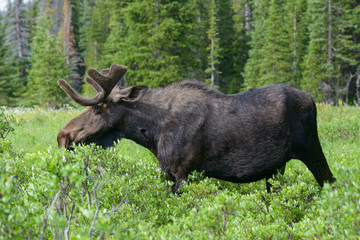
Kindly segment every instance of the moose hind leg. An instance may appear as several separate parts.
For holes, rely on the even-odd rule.
[[[324,182],[327,182],[332,183],[336,181],[336,179],[333,175],[330,169],[326,159],[323,152],[319,141],[317,137],[316,138],[312,145],[308,145],[308,151],[305,151],[303,154],[299,155],[298,159],[302,161],[304,163],[314,176],[317,181],[321,187],[323,186]]]
[[[291,147],[292,151],[292,158],[298,159],[304,163],[314,176],[320,186],[323,186],[324,182],[332,183],[336,181],[328,165],[327,161],[325,157],[319,140],[317,128],[316,114],[316,106],[314,102],[312,102],[312,106],[305,110],[295,118],[293,119],[294,123],[292,133],[293,138],[293,142]]]

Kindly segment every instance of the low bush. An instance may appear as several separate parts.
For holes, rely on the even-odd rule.
[[[202,173],[194,172],[183,188],[181,194],[171,194],[171,184],[160,171],[157,160],[149,151],[128,140],[121,140],[116,146],[106,150],[93,146],[78,146],[71,152],[56,148],[56,141],[34,144],[19,151],[4,151],[0,153],[0,239],[183,239],[353,239],[357,239],[360,234],[360,170],[359,163],[360,155],[358,130],[351,126],[357,124],[360,114],[357,108],[339,109],[334,107],[320,106],[318,120],[321,141],[330,166],[338,181],[333,185],[327,184],[321,189],[308,169],[299,161],[291,161],[288,165],[284,176],[279,175],[270,180],[274,187],[272,193],[267,193],[264,180],[247,184],[236,184],[205,177]],[[43,113],[45,120],[50,116],[59,128],[53,131],[44,122],[40,124],[48,131],[49,138],[55,138],[59,129],[78,110],[70,110],[71,114],[64,118],[66,114],[62,111],[51,111],[34,110],[35,118],[31,117],[31,111],[22,114],[13,112],[16,118],[27,116],[20,127],[10,137],[9,141],[15,141],[18,133],[31,132],[28,126],[34,127]],[[349,122],[344,124],[335,117],[342,110],[342,118]],[[43,145],[36,151],[31,150],[37,144]]]

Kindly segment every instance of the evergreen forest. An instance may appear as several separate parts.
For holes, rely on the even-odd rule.
[[[87,96],[94,95],[92,88],[83,83],[88,68],[104,69],[115,63],[129,68],[126,78],[129,85],[142,84],[151,87],[161,87],[186,79],[204,81],[225,93],[238,93],[248,89],[276,83],[286,83],[310,93],[316,101],[337,105],[345,104],[352,105],[360,105],[360,0],[172,0],[1,0],[8,2],[0,15],[0,105],[13,106],[26,106],[57,107],[70,102],[63,91],[57,86],[57,79],[62,78],[68,80],[76,90]]]

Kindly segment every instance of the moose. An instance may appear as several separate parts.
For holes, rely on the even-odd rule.
[[[293,158],[303,162],[311,172],[321,187],[326,182],[332,183],[336,180],[329,167],[318,138],[315,103],[310,95],[285,84],[277,84],[249,90],[240,94],[227,95],[199,81],[182,81],[163,88],[150,89],[141,85],[126,87],[124,76],[127,71],[127,67],[113,64],[109,69],[104,69],[99,72],[92,68],[87,71],[88,76],[85,81],[97,91],[95,98],[87,98],[80,95],[63,79],[58,80],[58,84],[72,100],[81,105],[88,106],[81,114],[70,121],[60,131],[57,138],[59,148],[65,145],[65,149],[71,149],[73,144],[87,144],[94,143],[105,148],[113,146],[115,141],[123,138],[130,139],[147,148],[157,157],[161,170],[165,173],[166,179],[173,181],[172,191],[177,192],[182,186],[182,181],[186,181],[192,171],[204,172],[206,176],[237,183],[246,183],[266,179],[266,186],[269,193],[271,185],[267,180],[278,172],[284,173],[286,163]]]

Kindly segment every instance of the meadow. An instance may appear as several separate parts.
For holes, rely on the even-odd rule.
[[[360,109],[355,107],[335,107],[324,105],[318,105],[318,126],[320,141],[331,169],[337,179],[336,183],[332,185],[326,184],[322,189],[304,164],[296,160],[291,160],[287,165],[284,177],[279,175],[270,180],[274,187],[271,193],[266,193],[265,180],[247,184],[237,184],[204,177],[202,173],[194,172],[184,187],[181,195],[171,193],[171,182],[167,181],[159,169],[157,159],[147,150],[131,141],[123,139],[110,149],[105,150],[91,146],[79,146],[72,152],[57,148],[56,136],[61,127],[82,110],[69,107],[58,110],[47,110],[36,108],[15,108],[5,109],[6,118],[0,118],[3,122],[10,121],[14,130],[0,140],[0,239],[262,239],[359,239],[360,233]]]

